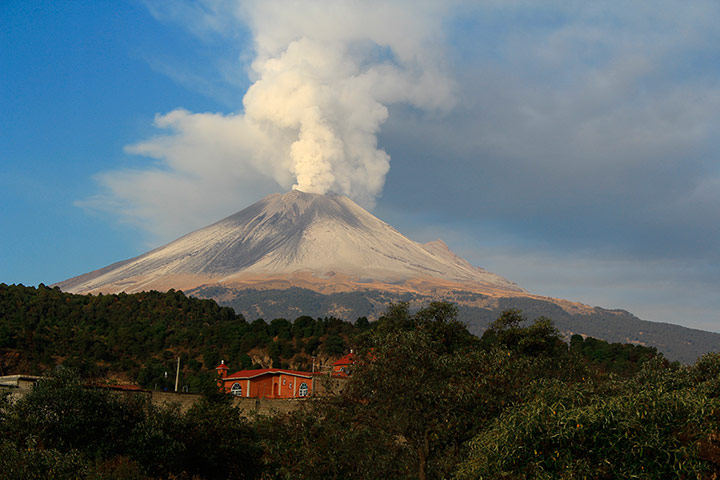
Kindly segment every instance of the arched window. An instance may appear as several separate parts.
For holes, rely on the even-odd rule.
[[[298,393],[300,397],[304,397],[308,395],[308,387],[307,383],[304,382],[300,384]]]
[[[231,394],[235,396],[242,396],[242,386],[238,383],[234,383],[231,388]]]

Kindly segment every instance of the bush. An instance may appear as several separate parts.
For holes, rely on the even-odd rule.
[[[53,449],[38,449],[35,440],[29,439],[22,449],[8,440],[0,440],[0,471],[4,480],[25,480],[43,478],[50,478],[60,480],[73,480],[86,477],[90,471],[89,464],[78,451],[74,450],[63,452]]]
[[[59,369],[50,377],[37,382],[30,393],[18,401],[11,409],[5,422],[6,435],[20,444],[33,437],[44,448],[67,452],[80,449],[94,457],[106,457],[116,453],[123,453],[128,442],[130,433],[134,425],[142,419],[144,406],[141,399],[130,400],[107,391],[99,389],[86,388],[80,378],[73,371],[66,369]]]
[[[208,478],[249,479],[259,477],[260,469],[260,453],[255,434],[248,421],[241,417],[238,409],[225,402],[215,402],[204,399],[192,407],[184,416],[186,430],[183,435],[185,450],[182,458],[185,472]]]
[[[633,478],[659,479],[668,478],[700,478],[712,470],[713,464],[698,455],[698,446],[713,435],[711,412],[720,405],[687,389],[671,390],[630,382],[616,383],[609,389],[598,391],[589,384],[572,386],[562,383],[551,384],[529,403],[505,413],[470,442],[470,456],[459,466],[457,479],[540,478],[591,478],[600,479]]]
[[[412,457],[405,442],[399,442],[391,433],[376,429],[366,423],[358,423],[345,404],[329,399],[313,402],[310,407],[286,414],[257,419],[256,426],[263,449],[263,469],[265,477],[281,480],[303,479],[307,480],[344,479],[373,480],[381,478],[385,480],[412,478],[413,463],[406,460]]]

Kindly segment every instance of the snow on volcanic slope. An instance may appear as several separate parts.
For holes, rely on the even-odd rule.
[[[524,293],[519,287],[499,276],[473,266],[450,251],[441,240],[422,245],[407,238],[344,196],[316,194],[292,191],[285,194],[274,194],[229,217],[140,256],[58,283],[62,290],[78,293],[181,289],[188,289],[210,283],[230,283],[248,278],[277,277],[304,273],[329,281],[336,276],[360,283],[377,282],[396,285],[411,280],[439,281],[481,286],[485,289]]]

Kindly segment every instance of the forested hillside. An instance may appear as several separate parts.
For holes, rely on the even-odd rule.
[[[177,356],[181,359],[181,385],[192,391],[200,391],[214,373],[214,369],[222,359],[233,369],[269,367],[280,367],[311,370],[314,358],[316,367],[346,353],[353,338],[371,326],[364,316],[352,322],[333,317],[317,318],[301,315],[291,321],[285,318],[247,320],[228,307],[220,307],[214,301],[189,297],[178,291],[104,295],[75,295],[41,285],[37,288],[0,284],[0,375],[23,373],[40,374],[60,364],[72,368],[84,376],[115,377],[128,381],[135,381],[146,388],[161,389],[174,385],[174,373]],[[637,345],[613,344],[593,339],[583,342],[581,336],[575,336],[571,345],[589,361],[608,371],[620,372],[633,369],[644,359],[657,355],[656,349]]]
[[[137,396],[116,395],[104,389],[87,388],[80,376],[62,367],[36,384],[31,393],[13,403],[0,397],[0,468],[4,478],[109,479],[293,479],[324,480],[330,478],[405,480],[416,479],[617,479],[717,478],[720,468],[720,354],[708,354],[691,367],[668,363],[651,349],[628,345],[622,346],[576,337],[565,344],[549,318],[528,323],[520,311],[504,311],[479,339],[457,320],[457,308],[451,304],[436,302],[412,313],[406,304],[393,304],[379,320],[348,336],[356,352],[354,370],[342,389],[333,394],[298,400],[300,408],[282,415],[242,417],[227,396],[213,389],[185,414],[172,406],[156,407]]]
[[[299,315],[320,316],[332,315],[352,320],[361,316],[376,320],[391,303],[407,302],[414,308],[420,308],[432,301],[442,300],[457,304],[459,308],[458,319],[467,325],[472,334],[481,335],[492,321],[507,309],[520,309],[532,320],[543,316],[551,318],[562,335],[567,338],[576,333],[617,343],[634,343],[655,347],[669,359],[692,365],[702,354],[720,350],[720,334],[671,324],[642,320],[625,310],[610,310],[599,307],[588,307],[586,311],[579,312],[563,308],[553,299],[516,297],[494,297],[466,291],[446,292],[442,294],[430,295],[363,289],[358,291],[323,294],[305,288],[269,289],[232,289],[221,286],[204,286],[186,292],[191,296],[216,299],[220,305],[231,307],[248,318],[294,317]]]
[[[175,372],[176,357],[181,357],[182,385],[187,385],[190,391],[198,391],[222,358],[233,369],[256,367],[289,367],[311,370],[314,355],[318,364],[346,353],[348,337],[369,324],[365,318],[353,323],[332,317],[317,319],[301,315],[292,321],[280,318],[270,320],[256,319],[250,322],[230,308],[218,306],[214,301],[191,298],[178,291],[93,296],[69,294],[41,285],[37,288],[0,284],[0,374],[23,373],[39,374],[59,364],[71,367],[87,377],[118,376],[127,380],[133,380],[148,388],[161,388],[174,384],[174,375],[165,376],[165,372]]]

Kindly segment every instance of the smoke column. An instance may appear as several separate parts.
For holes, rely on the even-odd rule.
[[[440,38],[437,11],[428,4],[413,7],[403,2],[262,2],[255,3],[245,12],[253,28],[258,56],[251,68],[258,78],[244,97],[245,114],[248,120],[293,132],[293,139],[289,149],[290,171],[295,178],[293,188],[314,193],[336,192],[346,194],[368,205],[382,189],[390,160],[386,152],[378,148],[376,134],[388,115],[387,103],[406,102],[420,108],[442,108],[451,102],[449,84],[440,71],[437,48]]]
[[[206,2],[201,16],[192,13],[198,8],[190,3],[173,3],[173,12],[152,11],[157,17],[170,16],[196,28],[199,23],[231,39],[233,27],[251,29],[253,59],[248,73],[253,83],[243,95],[244,111],[232,114],[193,113],[180,109],[156,117],[155,126],[169,133],[126,147],[127,152],[159,160],[154,168],[107,172],[98,178],[109,194],[98,196],[85,204],[120,213],[126,219],[160,233],[179,233],[188,228],[188,218],[196,218],[196,226],[205,224],[221,204],[237,204],[258,199],[246,197],[273,190],[294,188],[308,192],[345,194],[369,208],[382,190],[390,165],[390,155],[378,147],[377,134],[389,114],[388,106],[401,102],[422,111],[441,112],[453,107],[452,82],[444,73],[442,19],[448,7],[430,1],[314,1],[264,0],[236,2]],[[182,218],[167,205],[183,212]]]

